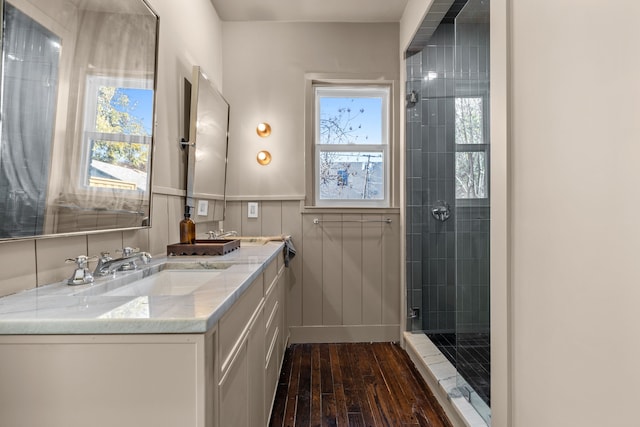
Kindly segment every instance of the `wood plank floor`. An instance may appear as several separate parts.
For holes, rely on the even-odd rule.
[[[270,423],[272,427],[342,426],[361,427],[388,426],[392,427],[413,426],[452,427],[447,417],[406,353],[398,345],[391,343],[358,343],[354,344],[292,344],[287,350],[277,389]]]

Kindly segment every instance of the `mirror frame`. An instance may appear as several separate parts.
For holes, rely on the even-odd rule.
[[[183,146],[188,147],[187,173],[186,186],[186,205],[191,207],[192,218],[195,212],[195,199],[212,200],[222,200],[222,217],[215,217],[215,207],[212,221],[224,221],[226,213],[226,192],[228,171],[229,136],[230,114],[230,104],[213,83],[202,70],[200,66],[193,66],[192,72],[190,113],[189,138],[189,142],[183,142]],[[201,118],[199,115],[199,100],[205,95],[205,91],[209,91],[215,96],[219,98],[213,102],[223,102],[226,106],[225,138],[224,161],[224,174],[222,194],[196,193],[194,189],[196,186],[198,164],[196,160],[198,147],[198,124]],[[206,164],[205,168],[210,168],[215,165]]]

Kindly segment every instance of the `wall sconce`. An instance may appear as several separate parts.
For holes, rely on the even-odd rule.
[[[261,165],[267,165],[271,162],[272,158],[272,157],[269,151],[263,150],[257,153],[257,162]]]
[[[261,137],[268,137],[271,133],[271,127],[268,123],[264,122],[260,123],[259,123],[256,129],[256,133]]]

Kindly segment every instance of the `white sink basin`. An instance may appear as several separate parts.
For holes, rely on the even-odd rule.
[[[219,275],[219,272],[208,270],[165,270],[123,286],[101,294],[107,296],[155,296],[170,295],[174,296],[190,294]]]

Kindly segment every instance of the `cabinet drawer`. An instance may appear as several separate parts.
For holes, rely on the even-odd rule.
[[[249,426],[249,413],[246,406],[249,398],[249,392],[248,388],[249,378],[247,342],[246,336],[239,344],[238,351],[233,354],[234,357],[230,360],[226,371],[219,384],[219,425],[224,426]]]
[[[280,251],[277,256],[277,271],[280,272],[281,268],[285,267],[284,266],[284,251]]]
[[[274,260],[268,265],[267,265],[264,271],[264,282],[265,290],[269,289],[276,278],[278,270],[277,262]]]
[[[232,355],[236,346],[240,344],[246,334],[251,319],[256,309],[260,306],[263,295],[263,275],[261,274],[250,286],[219,321],[218,334],[220,354],[221,370],[224,371],[228,365],[230,356]]]
[[[280,306],[277,300],[273,308],[270,312],[265,311],[265,322],[266,326],[265,337],[265,354],[267,357],[270,350],[270,346],[272,345],[272,339],[276,332],[280,327],[281,319],[281,315]]]
[[[266,288],[265,297],[265,317],[266,325],[268,328],[269,319],[274,307],[278,301],[281,297],[280,287],[280,283],[277,278]]]
[[[268,412],[269,411],[272,407],[276,390],[278,383],[280,367],[280,362],[282,358],[281,351],[282,351],[276,342],[281,338],[278,335],[273,337],[274,340],[271,353],[267,353],[267,357],[265,371],[265,406]]]

